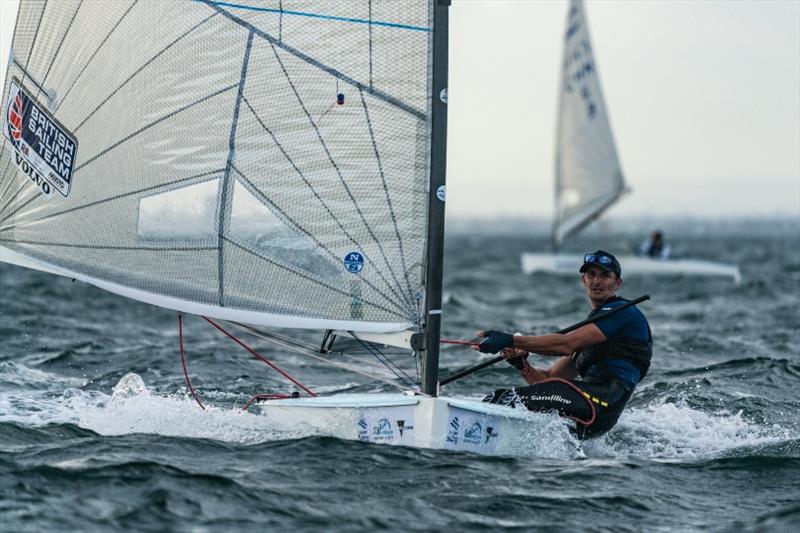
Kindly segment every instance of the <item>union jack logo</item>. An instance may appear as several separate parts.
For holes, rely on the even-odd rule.
[[[8,116],[9,132],[14,141],[19,141],[22,135],[22,128],[23,106],[19,93],[14,98],[14,99],[8,110]]]

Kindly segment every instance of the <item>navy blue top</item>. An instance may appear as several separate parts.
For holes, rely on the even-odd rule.
[[[650,338],[650,332],[648,323],[643,313],[636,306],[632,306],[594,322],[603,333],[607,339],[618,337],[625,337],[642,342],[648,342]],[[638,368],[629,362],[615,359],[598,362],[587,370],[586,375],[592,377],[602,377],[609,374],[619,379],[631,389],[641,380],[641,374]],[[600,312],[604,312],[624,304],[628,301],[620,298],[605,303],[600,307]]]

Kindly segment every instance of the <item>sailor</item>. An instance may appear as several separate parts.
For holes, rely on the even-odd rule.
[[[483,400],[488,402],[526,408],[533,411],[557,411],[561,416],[575,420],[575,432],[581,439],[600,436],[614,426],[637,384],[646,374],[650,365],[652,350],[652,337],[647,319],[636,306],[631,306],[565,334],[531,335],[513,335],[498,331],[479,331],[477,336],[486,338],[475,348],[485,353],[502,352],[503,356],[518,369],[528,386],[496,390]],[[592,307],[589,317],[608,311],[627,302],[616,294],[622,284],[621,267],[615,256],[602,250],[586,254],[580,270],[583,284]],[[529,353],[559,357],[549,369],[534,368],[527,360]]]
[[[650,237],[641,243],[639,251],[639,255],[645,256],[656,259],[667,259],[670,254],[670,246],[664,241],[663,232],[659,230],[655,230]]]

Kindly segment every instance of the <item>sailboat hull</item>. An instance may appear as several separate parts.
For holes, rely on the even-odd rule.
[[[482,454],[495,454],[504,449],[511,450],[520,439],[524,439],[536,422],[533,414],[526,411],[472,400],[441,397],[432,397],[397,394],[350,394],[325,397],[273,400],[261,405],[262,415],[268,417],[273,426],[281,429],[285,427],[303,434],[319,434],[357,441],[422,448],[467,451]]]
[[[737,284],[741,282],[741,274],[737,266],[707,261],[691,259],[669,259],[663,260],[637,256],[616,256],[623,267],[623,276],[636,275],[670,275],[699,276],[717,276],[730,278]],[[524,253],[521,256],[522,271],[527,274],[539,272],[576,275],[582,263],[582,255]]]

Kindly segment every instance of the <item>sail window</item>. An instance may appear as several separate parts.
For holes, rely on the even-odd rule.
[[[137,234],[140,239],[163,241],[213,241],[216,237],[216,210],[219,179],[204,182],[142,198],[139,203]]]
[[[229,235],[233,239],[259,251],[284,263],[298,267],[306,271],[326,276],[342,273],[329,260],[320,253],[318,245],[312,239],[289,226],[266,205],[253,195],[240,181],[235,180]]]

